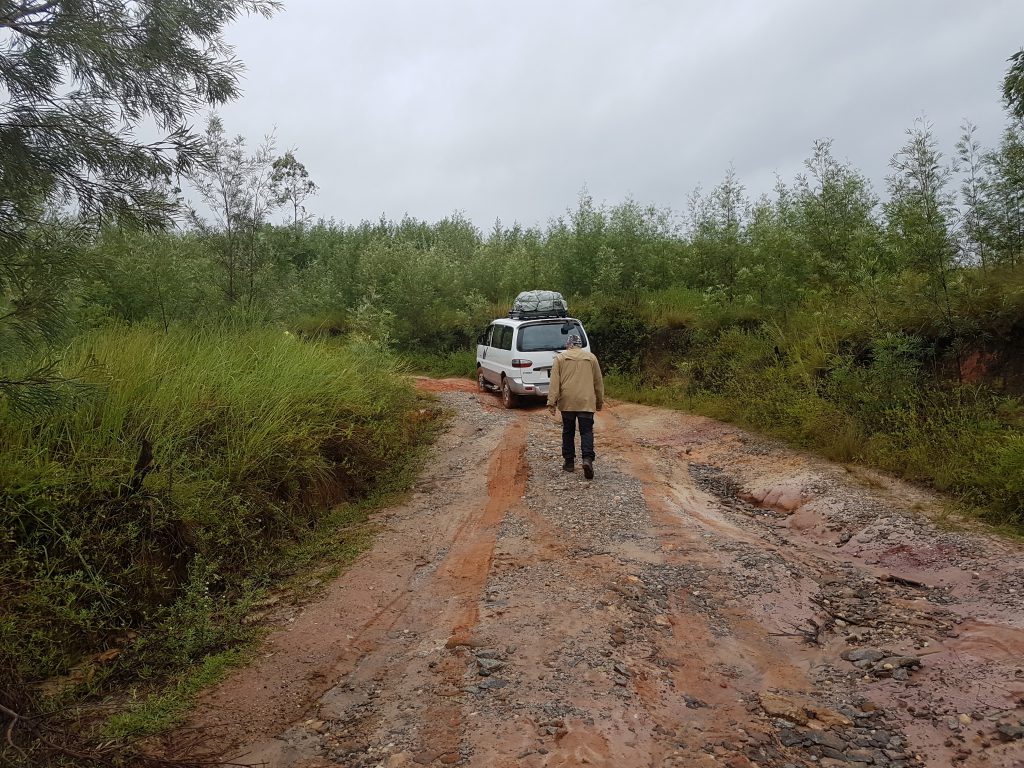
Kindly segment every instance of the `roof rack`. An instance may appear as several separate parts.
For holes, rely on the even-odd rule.
[[[511,310],[508,314],[509,319],[523,319],[568,318],[568,311],[564,309],[552,309],[550,310]]]

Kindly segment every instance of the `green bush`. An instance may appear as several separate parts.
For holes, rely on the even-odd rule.
[[[610,395],[643,403],[688,409],[738,423],[839,460],[864,462],[955,495],[994,522],[1024,527],[1024,494],[1021,468],[1024,464],[1024,419],[1019,398],[995,392],[990,384],[963,385],[944,377],[948,371],[946,340],[927,339],[904,331],[873,328],[871,319],[835,306],[830,317],[813,310],[793,314],[784,324],[748,329],[741,324],[715,331],[700,323],[676,357],[674,376],[657,375],[649,365],[607,377]],[[657,344],[666,330],[663,325],[650,333],[651,344]],[[643,359],[650,360],[650,351],[639,350]]]
[[[412,351],[403,352],[401,356],[410,371],[417,374],[439,377],[458,377],[476,380],[476,355],[475,348],[458,351],[438,352],[420,351],[416,352]]]
[[[604,371],[627,375],[640,373],[642,362],[653,332],[643,307],[637,301],[628,299],[609,299],[599,302],[587,302],[572,310],[585,326],[591,347],[599,357]]]
[[[304,341],[278,331],[169,331],[118,327],[82,335],[63,358],[64,373],[80,377],[81,395],[61,410],[31,418],[0,410],[0,506],[5,512],[0,524],[0,593],[0,687],[17,686],[63,674],[89,654],[126,644],[125,638],[143,635],[114,667],[195,660],[230,639],[231,622],[217,622],[215,614],[245,590],[269,582],[282,549],[310,534],[336,503],[356,500],[394,480],[422,432],[414,411],[415,395],[396,362],[380,348],[356,343],[340,346]]]

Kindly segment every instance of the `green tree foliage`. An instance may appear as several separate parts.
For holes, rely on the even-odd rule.
[[[1003,97],[1008,109],[1016,118],[1024,120],[1024,49],[1010,57],[1010,66],[1003,80]]]
[[[753,205],[747,232],[750,242],[750,253],[745,266],[739,274],[743,294],[754,298],[761,307],[777,307],[784,311],[800,302],[809,287],[814,264],[807,254],[806,244],[801,234],[799,213],[793,192],[780,182],[777,186],[775,200],[763,196]]]
[[[202,145],[186,123],[199,107],[226,102],[237,95],[240,65],[221,38],[223,27],[244,12],[268,15],[279,6],[274,0],[205,0],[201,2],[49,2],[24,0],[5,3],[0,19],[9,36],[0,58],[0,79],[8,98],[0,110],[0,201],[0,236],[9,248],[38,218],[40,202],[73,206],[85,219],[102,219],[153,226],[166,224],[175,210],[161,186],[171,178],[194,169],[201,159]],[[153,144],[140,141],[132,131],[149,118],[166,134]]]
[[[80,273],[80,257],[86,242],[86,229],[72,219],[51,214],[41,215],[38,221],[18,234],[18,243],[6,251],[0,250],[0,401],[6,399],[18,410],[29,411],[55,404],[62,398],[65,382],[54,375],[55,368],[52,360],[39,360],[39,347],[60,340],[67,332],[69,307]]]
[[[244,298],[245,308],[251,309],[256,302],[262,275],[268,263],[267,253],[262,240],[264,227],[270,214],[287,200],[283,188],[286,183],[284,170],[274,158],[275,144],[273,135],[268,135],[252,154],[248,153],[246,138],[240,135],[229,138],[219,117],[214,115],[209,118],[203,144],[208,158],[207,164],[192,174],[192,182],[215,219],[212,229],[194,209],[193,220],[199,228],[215,235],[219,233],[220,259],[223,272],[223,289],[230,304]],[[292,156],[288,169],[297,174],[298,165]]]
[[[804,163],[808,173],[799,176],[795,184],[794,203],[797,215],[797,225],[820,283],[854,285],[870,262],[880,258],[880,228],[873,215],[879,200],[871,191],[869,182],[860,172],[836,160],[832,153],[832,140],[815,141],[813,156]]]
[[[948,330],[952,332],[955,325],[951,292],[955,289],[953,273],[957,252],[951,228],[955,222],[954,196],[949,188],[953,170],[943,162],[930,123],[920,120],[907,133],[907,143],[891,159],[892,174],[888,178],[890,198],[886,205],[886,214],[893,246],[899,263],[923,275],[925,288],[923,294],[927,301],[941,313]]]
[[[965,264],[978,263],[983,270],[989,265],[991,244],[988,228],[991,219],[987,204],[988,186],[986,176],[985,160],[982,148],[976,137],[976,126],[966,120],[962,126],[962,134],[956,145],[957,158],[962,176],[960,194],[964,209],[961,245],[961,255]]]
[[[1024,126],[1015,122],[1006,127],[997,148],[984,154],[984,161],[987,171],[982,189],[983,196],[980,206],[980,237],[989,244],[992,254],[992,260],[999,264],[1013,266],[1024,261]]]
[[[0,106],[0,325],[0,335],[23,350],[33,350],[59,336],[65,304],[64,295],[78,265],[74,258],[87,232],[103,223],[152,228],[168,225],[178,205],[169,191],[173,178],[198,169],[204,158],[202,143],[187,122],[201,106],[223,103],[237,96],[240,65],[222,39],[222,28],[243,13],[271,14],[278,6],[277,0],[145,0],[141,2],[10,0],[0,8],[0,25],[6,38],[0,56],[0,85],[7,100]],[[15,392],[20,382],[35,385],[46,379],[42,368],[19,374],[14,363],[0,361],[0,393],[24,401],[25,392]],[[52,233],[57,211],[70,211],[77,221],[56,238]],[[151,143],[140,140],[135,132],[144,122],[152,123],[164,135]]]
[[[736,297],[737,283],[747,250],[746,231],[751,209],[744,187],[737,176],[734,168],[730,166],[723,181],[706,196],[698,188],[690,198],[690,224],[693,252],[691,279],[704,284],[707,288],[722,293],[729,301]]]
[[[297,230],[308,218],[303,204],[305,200],[316,193],[318,188],[305,167],[294,155],[294,150],[289,150],[282,156],[272,162],[271,185],[275,202],[279,205],[286,205],[292,208],[292,226]]]

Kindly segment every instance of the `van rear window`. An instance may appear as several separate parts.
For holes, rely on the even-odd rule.
[[[518,350],[523,352],[542,351],[554,351],[564,349],[569,332],[582,336],[584,346],[587,346],[586,335],[578,322],[560,322],[520,326],[517,343]]]
[[[514,331],[513,326],[504,326],[504,325],[500,327],[500,335],[496,328],[495,336],[495,340],[491,342],[494,347],[505,350],[512,350],[512,339]]]

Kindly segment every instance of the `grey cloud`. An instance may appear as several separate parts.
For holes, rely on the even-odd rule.
[[[776,172],[789,181],[798,171],[815,138],[833,137],[835,151],[863,170],[882,193],[888,161],[916,116],[928,114],[947,153],[952,149],[964,116],[980,124],[983,142],[995,142],[1004,122],[997,89],[1009,55],[1023,45],[1024,7],[1009,0],[972,4],[941,1],[830,3],[791,0],[784,2],[622,2],[575,0],[560,2],[321,2],[292,0],[277,18],[240,21],[227,34],[248,68],[243,99],[221,110],[229,129],[255,140],[275,125],[280,146],[294,146],[322,190],[310,207],[315,214],[349,221],[405,214],[434,220],[460,209],[485,229],[495,220],[541,223],[571,206],[584,183],[596,199],[615,203],[627,197],[681,210],[694,185],[714,186],[731,162],[752,195],[771,190]]]

